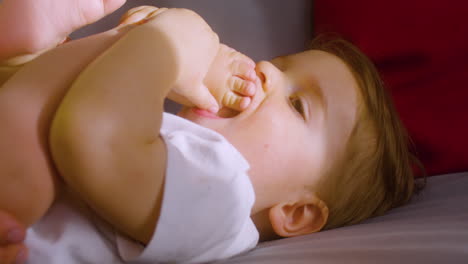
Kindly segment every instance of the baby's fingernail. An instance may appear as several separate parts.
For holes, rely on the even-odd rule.
[[[243,109],[247,108],[249,105],[251,101],[251,99],[247,97],[244,97],[241,102],[240,104],[240,108]]]
[[[208,109],[208,110],[213,113],[217,113],[219,110],[220,109],[216,106],[213,106]]]
[[[255,70],[250,70],[248,74],[248,78],[252,80],[255,80],[257,76]]]
[[[13,243],[18,243],[22,241],[23,237],[22,232],[18,229],[11,229],[7,234],[7,238],[8,242]]]
[[[256,93],[255,92],[256,87],[254,83],[249,83],[247,87],[247,91],[246,91],[248,95],[252,95]]]
[[[146,23],[150,20],[147,18],[145,18],[133,24],[137,25],[141,25]]]
[[[27,258],[27,254],[25,249],[22,249],[17,255],[15,260],[15,264],[24,264],[26,262]]]

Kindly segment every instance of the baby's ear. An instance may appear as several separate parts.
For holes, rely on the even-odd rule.
[[[308,234],[320,231],[325,225],[327,221],[329,212],[326,204],[315,195],[308,195],[300,200],[294,202],[280,203],[270,208],[269,216],[272,227],[276,234],[283,237],[291,237]]]

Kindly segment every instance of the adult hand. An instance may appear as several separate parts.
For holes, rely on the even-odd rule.
[[[0,211],[0,264],[13,264],[24,263],[28,256],[28,252],[26,246],[24,245],[25,233],[25,228],[9,214],[3,211]]]

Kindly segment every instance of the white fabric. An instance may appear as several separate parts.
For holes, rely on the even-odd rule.
[[[123,263],[117,254],[117,250],[114,244],[99,233],[98,229],[90,219],[92,217],[87,210],[79,205],[76,200],[71,198],[69,194],[63,193],[43,218],[31,228],[28,228],[26,244],[29,249],[29,259],[27,264],[114,264]]]
[[[168,156],[164,197],[160,216],[155,234],[141,256],[136,259],[140,263],[149,263],[156,259],[164,263],[168,262],[185,263],[204,262],[231,257],[254,247],[258,241],[258,233],[250,217],[250,212],[254,202],[254,191],[247,173],[249,165],[238,151],[218,133],[171,114],[165,114],[161,133],[166,144]],[[137,248],[119,242],[119,249],[124,259],[132,259],[142,251],[133,251]]]
[[[124,263],[118,254],[127,259],[138,257],[130,263],[202,262],[225,258],[252,249],[258,242],[258,233],[250,217],[250,212],[254,202],[254,191],[247,174],[248,164],[238,151],[221,136],[215,132],[170,114],[164,114],[161,132],[166,143],[168,156],[165,185],[161,214],[153,238],[145,249],[136,244],[117,235],[114,231],[94,217],[87,208],[71,197],[71,193],[63,193],[44,218],[29,229],[26,243],[30,249],[29,264],[75,264],[91,263],[108,264]]]

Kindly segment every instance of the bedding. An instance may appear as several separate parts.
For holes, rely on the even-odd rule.
[[[223,264],[248,263],[289,264],[339,264],[344,263],[369,264],[380,263],[423,264],[440,263],[463,264],[468,263],[468,172],[462,173],[441,175],[428,178],[426,188],[407,205],[390,211],[385,215],[367,220],[359,224],[325,231],[301,237],[291,238],[261,243],[253,251],[218,263]]]

